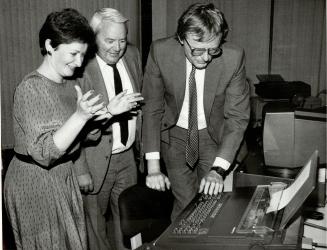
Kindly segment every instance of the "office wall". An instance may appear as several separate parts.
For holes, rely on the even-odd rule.
[[[189,5],[196,2],[211,2],[224,12],[227,21],[231,30],[230,30],[227,40],[234,42],[245,49],[247,76],[253,84],[258,82],[256,74],[268,74],[269,61],[271,63],[271,74],[280,74],[285,80],[290,81],[300,80],[310,84],[312,89],[312,95],[316,95],[321,90],[326,88],[326,34],[325,17],[326,9],[324,0],[216,0],[208,1],[186,0],[181,1],[169,0],[152,0],[153,40],[170,35],[175,33],[178,18]],[[272,25],[273,29],[270,31],[271,21],[271,12],[272,14]],[[269,53],[269,45],[271,41],[271,56]],[[274,6],[271,10],[272,2]]]
[[[326,21],[325,17],[326,13],[326,0],[275,0],[273,41],[272,60],[272,72],[281,74],[286,80],[299,80],[310,83],[313,95],[317,94],[320,90],[326,89]]]
[[[53,1],[49,0],[0,0],[0,6],[1,10],[0,19],[0,72],[1,76],[0,80],[1,88],[1,144],[2,148],[13,147],[12,114],[13,95],[14,89],[21,80],[25,74],[35,69],[41,63],[42,57],[39,50],[38,41],[38,32],[48,13],[55,10],[60,10],[67,7],[71,7],[78,10],[89,19],[95,10],[104,7],[111,7],[120,10],[130,21],[128,39],[133,43],[140,48],[140,6],[140,0],[57,0]]]

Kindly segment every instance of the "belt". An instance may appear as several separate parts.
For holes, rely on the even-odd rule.
[[[40,166],[40,167],[48,169],[60,164],[70,161],[72,161],[72,157],[70,156],[71,157],[66,156],[58,159],[54,161],[48,165],[43,165],[33,159],[30,155],[26,155],[20,154],[15,152],[15,155],[17,159],[21,161],[26,163],[33,164]]]

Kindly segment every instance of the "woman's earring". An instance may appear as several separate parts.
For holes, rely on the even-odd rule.
[[[49,55],[52,55],[50,51],[47,51],[48,56]]]

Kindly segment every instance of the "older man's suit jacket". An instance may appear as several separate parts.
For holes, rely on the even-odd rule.
[[[244,132],[248,124],[250,111],[249,98],[249,87],[246,80],[244,50],[227,42],[222,45],[223,53],[220,57],[214,58],[207,67],[205,72],[204,93],[204,109],[208,132],[219,148],[216,156],[232,162],[243,138]],[[144,76],[142,94],[145,99],[145,105],[143,109],[143,140],[144,152],[160,152],[160,145],[161,141],[169,143],[169,129],[177,123],[184,99],[186,82],[186,57],[184,53],[184,48],[172,37],[159,40],[153,43],[150,50]]]
[[[91,174],[94,185],[94,189],[92,193],[96,194],[100,190],[107,172],[111,156],[112,148],[112,127],[110,121],[103,126],[101,122],[89,121],[83,131],[83,134],[86,134],[86,139],[83,145],[84,152],[81,153],[86,155],[86,163],[82,164],[81,163],[77,164],[77,175],[88,173]],[[104,101],[107,105],[109,101],[103,77],[96,58],[92,58],[87,64],[83,73],[82,77],[78,79],[80,85],[84,94],[88,90],[94,89],[96,95],[102,93]],[[122,59],[132,84],[134,92],[141,92],[142,76],[142,68],[140,56],[137,48],[129,44]],[[136,140],[133,146],[137,148],[136,152],[140,152],[141,122],[141,111],[138,111],[137,118]],[[101,129],[95,134],[91,133],[97,129]]]

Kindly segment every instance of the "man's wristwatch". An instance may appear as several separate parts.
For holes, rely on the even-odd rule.
[[[214,170],[212,171],[214,171],[220,175],[224,178],[225,178],[225,174],[226,170],[221,167],[215,166],[211,168],[210,171]]]

